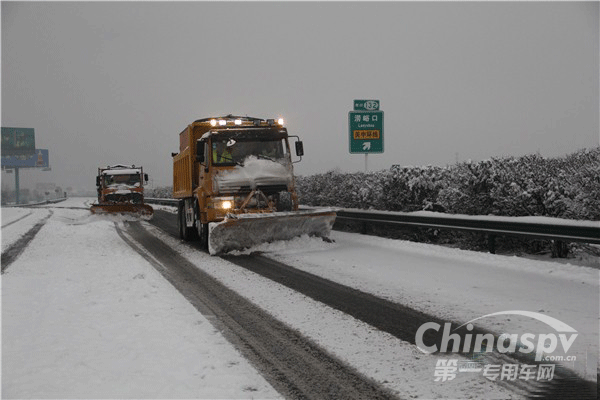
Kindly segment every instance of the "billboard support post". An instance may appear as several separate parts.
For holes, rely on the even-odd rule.
[[[15,204],[20,204],[20,191],[19,172],[19,168],[17,167],[14,168],[15,172],[15,187],[16,191],[15,198]]]
[[[12,154],[3,154],[1,159],[2,169],[9,169],[15,171],[15,188],[16,192],[15,199],[16,204],[20,204],[20,179],[19,172],[21,168],[34,169],[42,169],[42,171],[46,171],[50,170],[49,157],[49,151],[46,149],[35,149],[33,154],[20,154],[16,153]]]

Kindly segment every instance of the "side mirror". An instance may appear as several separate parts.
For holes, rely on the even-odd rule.
[[[148,174],[146,173],[145,172],[144,177],[145,182],[148,182],[149,178],[148,179]]]
[[[205,146],[205,142],[198,141],[196,147],[196,161],[200,163],[204,163],[205,162],[205,158],[204,154],[205,154],[204,148]]]
[[[295,146],[296,154],[297,156],[302,157],[304,154],[303,146],[303,142],[301,141],[297,141],[296,143],[295,141]]]
[[[99,187],[100,185],[100,176],[96,176],[96,186]]]

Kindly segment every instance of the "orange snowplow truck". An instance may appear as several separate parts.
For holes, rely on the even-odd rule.
[[[199,119],[188,125],[179,135],[179,153],[173,153],[173,198],[180,199],[178,207],[178,227],[180,237],[185,240],[200,240],[203,246],[213,255],[232,250],[248,248],[259,243],[290,239],[304,234],[327,238],[334,223],[336,213],[333,209],[299,211],[292,166],[293,162],[289,142],[290,137],[295,138],[296,159],[303,157],[303,145],[297,136],[290,136],[281,120],[228,116]]]
[[[105,168],[98,168],[98,174],[96,178],[96,183],[98,195],[98,202],[92,205],[90,209],[92,213],[114,213],[138,215],[144,217],[151,217],[154,211],[152,207],[144,203],[144,184],[148,179],[148,175],[143,173],[143,167],[120,165],[109,166]]]

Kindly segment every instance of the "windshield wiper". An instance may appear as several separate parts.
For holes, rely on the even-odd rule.
[[[277,160],[268,156],[260,154],[255,156],[260,159],[264,159],[269,160],[273,162],[277,162]]]
[[[230,157],[222,155],[220,158],[223,159],[228,160],[240,166],[244,166],[245,165],[241,162],[237,161]],[[221,162],[222,161],[218,162],[221,163]]]

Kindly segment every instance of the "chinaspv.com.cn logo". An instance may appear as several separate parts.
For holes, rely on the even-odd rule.
[[[533,312],[516,310],[499,312],[485,315],[467,322],[453,329],[451,323],[440,324],[435,322],[429,322],[420,326],[416,333],[415,341],[419,349],[425,353],[459,354],[467,356],[467,360],[457,358],[437,359],[434,375],[436,381],[445,381],[454,379],[458,373],[465,372],[482,373],[488,380],[553,380],[555,368],[554,362],[575,361],[575,356],[566,355],[579,334],[575,329],[563,322],[547,315]],[[501,315],[521,316],[534,319],[545,324],[549,329],[544,333],[506,333],[497,337],[491,333],[474,330],[473,321]],[[485,355],[494,352],[512,355],[511,362],[484,362]]]

